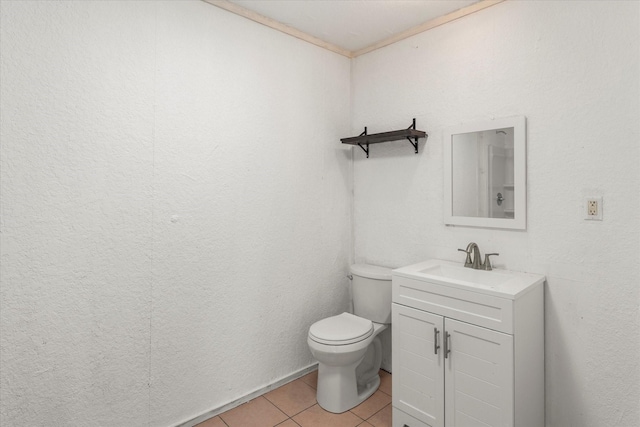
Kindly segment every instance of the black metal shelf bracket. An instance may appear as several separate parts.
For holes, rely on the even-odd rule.
[[[369,143],[366,143],[366,150],[360,143],[356,144],[366,153],[366,158],[369,158]],[[367,127],[365,127],[364,130],[359,136],[366,136],[367,134]]]
[[[415,151],[415,154],[418,154],[418,137],[415,137],[415,143],[412,141],[410,137],[406,137],[406,138],[413,147]],[[416,128],[416,120],[417,119],[413,118],[412,125],[407,128],[407,129],[411,129],[415,130]]]

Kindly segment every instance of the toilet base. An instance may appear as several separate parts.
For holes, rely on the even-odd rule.
[[[378,374],[374,377],[366,384],[358,388],[355,376],[355,366],[351,372],[354,375],[347,375],[335,372],[335,367],[319,365],[317,393],[317,400],[319,405],[328,412],[337,413],[343,413],[357,406],[373,394],[378,388],[380,384],[380,378]]]
[[[360,403],[365,400],[373,394],[379,387],[381,380],[379,375],[375,375],[375,377],[371,379],[369,383],[367,383],[365,387],[362,388],[362,391],[358,386],[359,392],[359,397]]]
[[[365,351],[355,362],[345,366],[331,366],[320,362],[318,372],[317,397],[318,404],[328,412],[341,413],[348,411],[361,403],[373,394],[378,388],[380,384],[380,378],[378,374],[381,358],[381,344],[379,338],[375,337],[368,350],[374,352],[373,363],[363,372],[359,372],[358,368],[365,358]]]

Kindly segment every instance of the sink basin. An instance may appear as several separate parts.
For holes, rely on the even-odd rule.
[[[500,269],[496,269],[489,271],[472,269],[463,266],[463,263],[434,259],[394,270],[392,275],[404,277],[434,284],[441,285],[513,299],[526,292],[533,285],[544,281],[544,276]]]
[[[431,276],[435,276],[445,280],[466,282],[470,282],[480,286],[495,287],[512,279],[510,275],[501,273],[496,270],[488,271],[472,269],[448,264],[438,264],[419,271],[419,273]]]

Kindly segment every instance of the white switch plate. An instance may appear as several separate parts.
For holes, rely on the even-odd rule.
[[[603,197],[590,197],[585,199],[585,220],[597,220],[602,221],[603,217]]]

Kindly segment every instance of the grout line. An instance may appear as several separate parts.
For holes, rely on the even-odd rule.
[[[311,405],[307,407],[295,414],[289,417],[292,418],[311,408],[316,405],[317,405],[317,401]]]
[[[318,392],[317,391],[303,380],[302,379],[304,376],[285,384],[273,390],[275,390],[297,381],[299,381],[303,384],[311,389],[314,393],[314,394]],[[307,410],[308,409],[317,404],[317,400],[314,400],[314,403],[309,406],[290,416],[286,413],[284,414],[290,417],[288,418],[292,418]],[[277,404],[269,399],[267,395],[269,393],[265,393],[263,396],[267,400],[275,406],[281,411],[283,412],[285,411],[280,408],[279,408]]]
[[[389,403],[386,405],[378,411],[371,415],[366,421],[367,421],[372,418],[376,415],[384,410],[388,407],[392,405],[392,403]]]
[[[295,422],[295,420],[293,420],[293,417],[295,417],[299,415],[313,407],[317,405],[319,406],[319,405],[316,400],[311,406],[307,407],[299,412],[291,416],[290,418]]]
[[[290,416],[289,415],[285,413],[289,418],[292,418],[298,415],[314,406],[318,404],[316,400],[312,405],[309,406]],[[278,406],[274,403],[270,401],[268,402],[272,403],[275,406],[277,407]],[[284,413],[284,411],[278,407],[279,410]]]
[[[287,422],[287,421],[291,421],[292,422],[297,426],[299,426],[300,425],[296,423],[292,418],[288,418],[288,419],[281,422],[274,426],[272,427],[276,427],[281,425]]]
[[[261,398],[263,398],[271,405],[287,417],[289,417],[290,416],[263,395],[261,395],[252,400],[255,400]],[[285,419],[283,422],[286,421]]]
[[[367,420],[363,418],[358,415],[350,410],[348,412],[360,419],[361,421],[365,421]],[[361,424],[360,422],[359,424]]]

